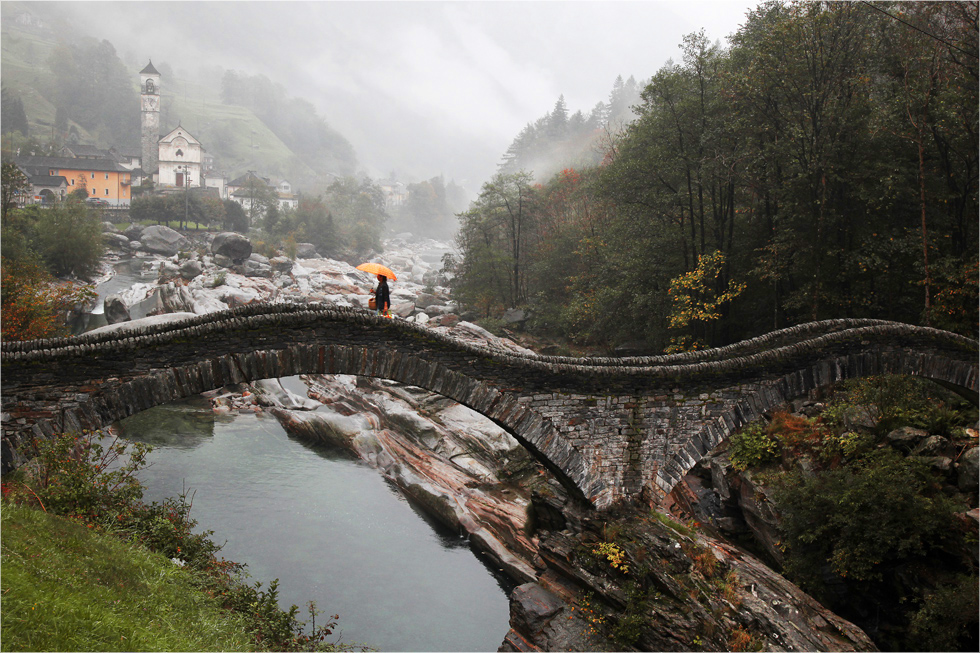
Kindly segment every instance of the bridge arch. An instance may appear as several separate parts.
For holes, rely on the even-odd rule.
[[[582,499],[601,491],[602,482],[590,477],[580,454],[559,437],[552,423],[510,394],[435,362],[373,346],[323,345],[294,344],[281,349],[226,353],[198,361],[150,371],[126,380],[109,378],[96,386],[82,386],[90,395],[54,414],[37,426],[44,432],[96,430],[147,409],[234,384],[305,374],[343,374],[378,378],[415,386],[444,396],[481,414],[505,430],[551,471],[575,497]]]
[[[741,427],[816,389],[829,387],[843,380],[893,374],[913,376],[929,379],[977,404],[977,365],[947,357],[937,353],[926,354],[895,349],[887,351],[847,353],[832,359],[819,361],[774,379],[743,383],[738,388],[738,398],[729,402],[721,412],[703,423],[694,437],[683,447],[677,449],[658,470],[655,482],[664,495],[669,494],[676,484],[707,454]]]
[[[977,397],[977,341],[947,332],[876,320],[833,320],[796,326],[722,348],[667,356],[624,358],[573,358],[502,352],[464,342],[414,323],[385,319],[365,311],[316,305],[256,304],[166,324],[65,339],[2,343],[2,403],[5,471],[13,464],[12,448],[26,437],[102,426],[155,405],[234,383],[308,373],[351,374],[383,378],[425,388],[472,408],[514,435],[572,491],[601,508],[640,497],[663,498],[699,459],[744,422],[812,388],[846,378],[891,372],[917,374],[942,381]]]

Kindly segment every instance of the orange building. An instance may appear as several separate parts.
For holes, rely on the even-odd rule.
[[[98,198],[113,206],[129,206],[131,198],[131,171],[109,159],[54,157],[23,156],[14,158],[15,164],[30,176],[64,177],[67,182],[67,192],[70,193],[80,188],[84,188],[89,198]]]

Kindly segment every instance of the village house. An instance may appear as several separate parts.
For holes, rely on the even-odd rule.
[[[88,197],[102,200],[113,206],[128,206],[131,199],[130,189],[132,181],[131,172],[113,160],[105,158],[87,158],[20,156],[14,158],[14,162],[27,176],[34,187],[34,202],[45,202],[63,198],[68,194],[80,188],[85,189]],[[59,177],[64,179],[64,194],[61,193],[61,183]]]
[[[227,183],[228,198],[238,202],[247,211],[251,209],[253,203],[261,192],[266,195],[271,192],[276,198],[279,208],[286,208],[295,209],[298,205],[298,198],[292,191],[292,185],[284,179],[274,184],[269,178],[261,177],[250,171]]]

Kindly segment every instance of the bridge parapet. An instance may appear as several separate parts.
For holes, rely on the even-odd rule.
[[[793,327],[721,349],[654,357],[578,358],[514,354],[466,343],[414,323],[386,319],[361,310],[313,305],[259,304],[135,330],[1,345],[5,467],[14,464],[13,445],[31,435],[101,427],[143,409],[231,383],[304,373],[343,373],[382,377],[432,390],[477,410],[507,429],[573,490],[601,507],[644,494],[654,500],[669,490],[697,460],[746,421],[812,389],[845,378],[890,372],[923,375],[977,397],[977,342],[948,332],[883,321],[836,320]]]

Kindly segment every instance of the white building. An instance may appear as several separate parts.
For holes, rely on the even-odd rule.
[[[159,154],[157,184],[161,187],[202,187],[202,172],[203,148],[200,142],[179,124],[175,129],[159,140]]]
[[[212,172],[208,172],[205,176],[205,186],[208,188],[212,188],[216,189],[221,199],[228,199],[227,181],[226,176]]]

